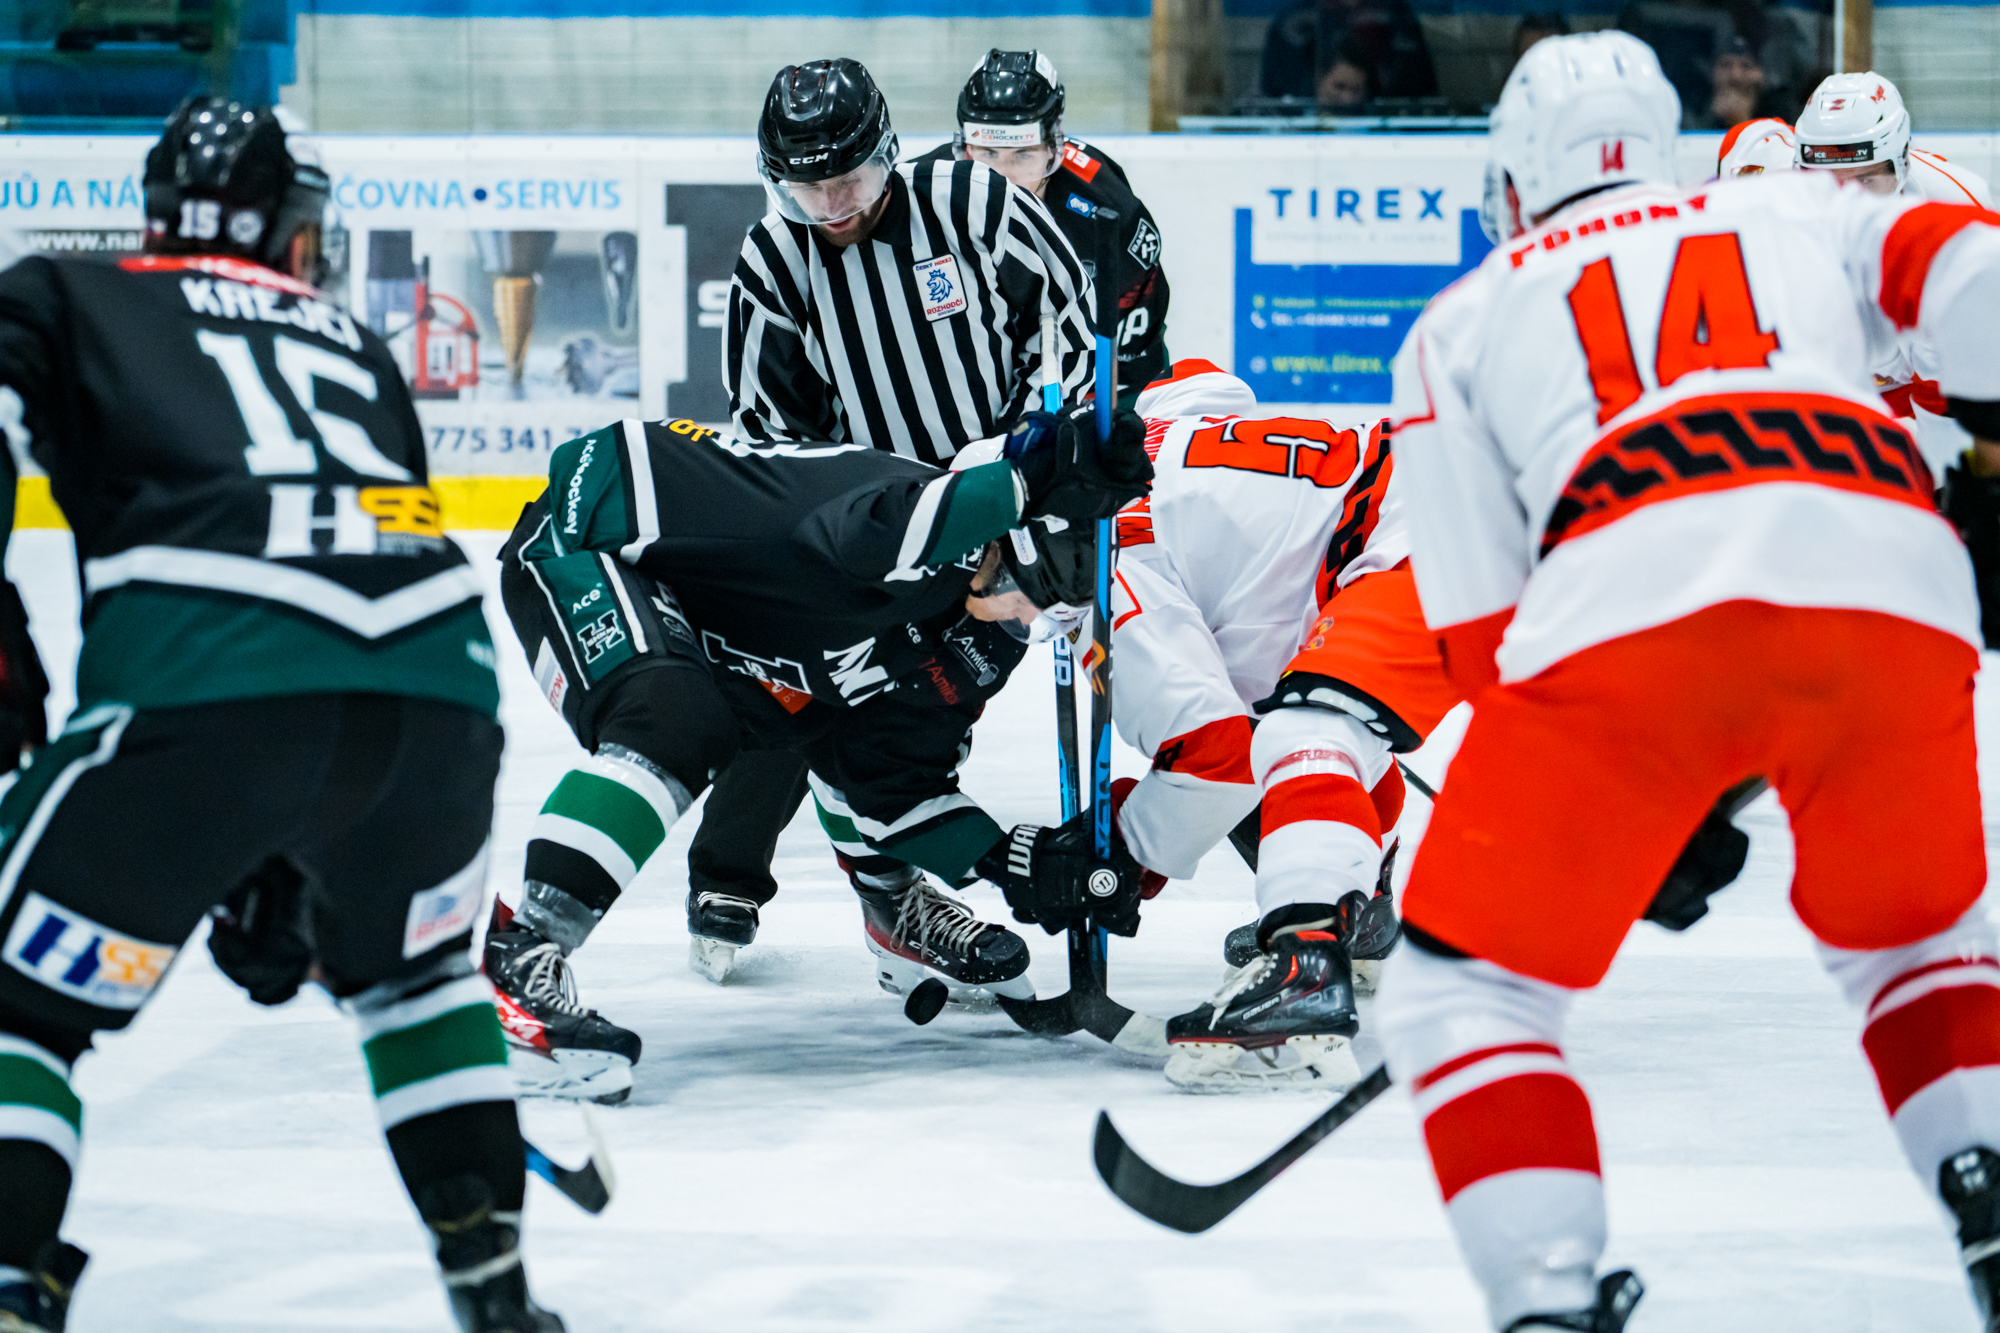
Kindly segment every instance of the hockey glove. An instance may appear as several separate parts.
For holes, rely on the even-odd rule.
[[[1111,437],[1100,445],[1096,434],[1094,406],[1086,403],[1057,414],[1029,413],[1011,431],[1005,445],[1005,456],[1015,464],[1027,489],[1026,517],[1055,516],[1072,522],[1110,518],[1125,505],[1146,494],[1155,473],[1144,447],[1145,428],[1142,419],[1130,411],[1114,413]]]
[[[1958,530],[1972,563],[1981,611],[1983,636],[1988,649],[2000,644],[2000,476],[1976,476],[1961,465],[1946,469],[1940,506],[1946,518]]]
[[[1739,876],[1747,860],[1750,839],[1732,823],[1733,814],[1764,788],[1760,781],[1755,786],[1734,788],[1713,807],[1690,839],[1644,913],[1644,918],[1675,932],[1687,930],[1707,913],[1709,898],[1732,884]]]
[[[40,747],[48,739],[44,701],[50,688],[29,630],[25,607],[16,588],[0,578],[0,775],[14,770],[19,765],[24,748]]]
[[[316,960],[304,878],[286,859],[273,856],[257,869],[220,905],[212,910],[208,947],[219,969],[261,1005],[274,1006],[290,1001],[309,977]]]
[[[1058,933],[1072,922],[1088,917],[1113,934],[1131,936],[1137,933],[1144,871],[1114,834],[1111,859],[1102,862],[1094,853],[1090,813],[1084,812],[1058,828],[1021,824],[979,859],[977,873],[1000,887],[1017,921],[1040,925],[1050,934]]]

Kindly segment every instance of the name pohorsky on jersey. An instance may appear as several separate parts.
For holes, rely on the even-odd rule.
[[[29,256],[0,274],[0,421],[14,449],[0,466],[11,515],[14,458],[24,449],[50,474],[52,494],[74,532],[84,587],[86,639],[77,665],[80,707],[107,700],[150,709],[281,693],[367,691],[441,699],[492,712],[498,689],[476,576],[444,533],[427,481],[424,445],[400,370],[381,340],[311,286],[250,262],[219,256],[144,255],[112,265]]]
[[[1033,403],[1041,315],[1046,307],[1057,321],[1063,398],[1071,401],[1091,379],[1091,286],[1077,255],[1041,202],[976,162],[906,163],[888,174],[886,211],[868,239],[845,247],[830,244],[809,227],[773,212],[750,229],[733,276],[725,367],[736,434],[755,441],[849,441],[940,464],[966,443],[1000,434]]]

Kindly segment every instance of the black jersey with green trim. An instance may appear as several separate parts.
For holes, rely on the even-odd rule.
[[[316,289],[258,265],[224,257],[136,256],[113,266],[35,256],[0,273],[0,425],[50,475],[52,494],[73,530],[84,587],[84,642],[78,666],[80,706],[113,701],[150,709],[257,696],[360,691],[439,699],[493,712],[498,688],[476,574],[443,532],[427,479],[422,432],[398,367],[382,341]],[[11,455],[0,483],[16,485]]]
[[[533,562],[589,550],[611,554],[673,590],[712,665],[831,704],[854,705],[889,690],[933,659],[936,645],[924,628],[935,620],[956,620],[987,545],[1019,522],[1026,494],[1014,465],[1001,461],[951,472],[863,445],[760,444],[725,438],[693,423],[624,421],[561,445],[551,459],[549,491],[524,518],[522,559]]]
[[[1161,236],[1155,219],[1132,190],[1125,170],[1100,148],[1075,138],[1066,138],[1058,168],[1047,181],[1040,199],[1092,276],[1096,292],[1115,291],[1118,300],[1117,375],[1121,398],[1168,374],[1165,328],[1170,291],[1161,261]],[[1098,208],[1117,211],[1117,267],[1110,284],[1096,277]],[[920,161],[951,160],[955,151],[949,143],[923,156]]]

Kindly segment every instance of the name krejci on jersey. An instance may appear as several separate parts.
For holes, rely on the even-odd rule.
[[[194,313],[222,318],[251,320],[286,325],[339,342],[356,352],[362,347],[359,331],[350,314],[329,303],[313,297],[296,296],[292,305],[282,308],[279,303],[288,294],[268,288],[214,278],[183,277],[179,283],[184,296]]]

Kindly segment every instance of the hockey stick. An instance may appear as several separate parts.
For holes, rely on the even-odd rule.
[[[1157,1058],[1168,1054],[1165,1020],[1128,1009],[1107,996],[1105,932],[1086,919],[1070,925],[1068,932],[1070,991],[1048,1000],[998,1000],[1002,1008],[1022,1029],[1041,1036],[1060,1036],[1082,1029],[1131,1054]],[[1092,690],[1091,740],[1093,833],[1097,857],[1108,862],[1110,850],[1110,584],[1116,521],[1099,520],[1092,650],[1085,663]],[[1073,687],[1064,683],[1064,667],[1070,660],[1067,642],[1057,637],[1058,737],[1065,821],[1074,816],[1076,719]],[[1100,286],[1095,334],[1097,423],[1100,445],[1109,439],[1115,403],[1115,314],[1106,316]],[[1110,274],[1115,256],[1115,211],[1098,209],[1096,274]],[[1050,382],[1057,382],[1052,317],[1044,314],[1043,327],[1045,402]]]
[[[1169,1177],[1149,1164],[1128,1145],[1105,1112],[1099,1113],[1092,1152],[1097,1172],[1114,1195],[1134,1211],[1166,1227],[1191,1234],[1201,1233],[1221,1221],[1389,1088],[1392,1078],[1382,1064],[1272,1154],[1236,1177],[1211,1185],[1194,1185]]]
[[[556,1163],[533,1144],[523,1139],[527,1169],[544,1179],[586,1212],[597,1215],[607,1207],[615,1191],[615,1177],[607,1149],[596,1121],[586,1106],[581,1106],[591,1146],[591,1154],[582,1167],[571,1170]]]

